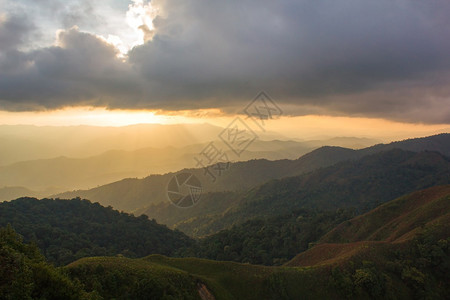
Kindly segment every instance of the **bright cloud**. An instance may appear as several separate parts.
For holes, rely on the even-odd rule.
[[[133,3],[129,5],[129,8],[126,14],[126,19],[127,23],[138,35],[138,39],[134,45],[131,46],[141,45],[145,42],[152,39],[154,32],[153,20],[157,14],[157,9],[153,8],[151,3],[146,1],[140,0],[133,0]]]

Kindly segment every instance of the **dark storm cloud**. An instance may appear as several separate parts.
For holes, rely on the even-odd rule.
[[[10,15],[8,16],[0,14],[0,51],[2,52],[11,50],[15,49],[25,43],[28,39],[29,34],[34,28],[33,24],[28,19],[26,16]]]
[[[117,57],[115,48],[94,36],[79,32],[76,28],[60,32],[58,38],[58,46],[31,51],[27,53],[17,52],[10,52],[6,54],[4,59],[0,61],[1,70],[8,67],[10,71],[6,74],[0,74],[0,99],[12,110],[28,110],[48,108],[57,108],[74,105],[108,105],[120,99],[125,99],[139,89],[133,73],[128,65],[121,62]]]
[[[152,0],[153,5],[160,8],[161,15],[154,20],[153,40],[133,49],[124,63],[118,59],[112,48],[96,37],[73,29],[61,34],[61,45],[26,53],[18,52],[3,54],[2,66],[9,63],[9,71],[0,71],[0,103],[4,109],[23,109],[29,107],[56,107],[81,104],[106,105],[113,108],[157,108],[164,109],[221,108],[232,113],[242,107],[261,89],[268,91],[280,104],[292,108],[285,113],[295,115],[315,112],[324,114],[381,117],[404,121],[436,123],[450,121],[450,2],[445,0],[419,1],[393,0],[367,1],[289,1],[245,1]]]

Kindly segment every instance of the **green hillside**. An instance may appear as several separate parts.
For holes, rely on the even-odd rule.
[[[68,266],[69,273],[73,279],[80,280],[88,292],[96,291],[106,299],[112,298],[127,299],[127,295],[133,295],[133,299],[195,299],[201,292],[204,299],[243,299],[247,300],[280,299],[399,299],[430,298],[443,299],[449,292],[449,280],[450,239],[437,239],[425,231],[422,235],[407,244],[381,247],[365,246],[363,251],[344,262],[335,260],[332,264],[306,267],[268,267],[190,258],[169,258],[161,256],[152,256],[140,259],[110,258],[90,258],[82,259]],[[197,292],[192,291],[197,286]]]
[[[72,278],[76,278],[81,280],[86,290],[91,291],[96,291],[105,299],[201,299],[198,290],[202,283],[200,279],[183,270],[162,264],[154,263],[149,259],[132,259],[121,257],[98,257],[82,259],[71,264],[67,268]]]
[[[313,294],[310,289],[321,285],[326,286],[327,278],[319,279],[316,270],[304,270],[289,268],[256,266],[247,264],[240,264],[229,262],[222,262],[191,258],[169,258],[161,256],[150,256],[145,258],[132,260],[121,258],[86,258],[71,264],[67,267],[72,277],[80,280],[85,286],[87,291],[100,291],[100,295],[106,298],[129,299],[127,292],[133,293],[133,299],[197,299],[202,289],[202,299],[244,299],[248,300],[277,299],[295,299],[303,295],[312,299],[319,299],[332,296],[334,291],[327,289],[317,289]],[[186,294],[196,287],[198,292]],[[302,282],[301,286],[295,282]],[[152,290],[156,290],[155,294]]]
[[[47,199],[21,198],[13,201],[0,203],[0,226],[11,224],[16,231],[24,237],[26,241],[34,241],[39,247],[48,260],[57,264],[66,264],[82,257],[93,256],[115,255],[120,254],[130,257],[141,257],[155,253],[170,255],[179,248],[192,245],[193,241],[181,232],[169,230],[166,226],[160,225],[144,216],[137,217],[114,210],[110,207],[104,207],[97,203],[92,203],[87,200],[74,199],[70,200],[59,200]]]
[[[75,300],[90,299],[99,299],[96,292],[88,294],[84,291],[83,287],[78,281],[70,279],[65,271],[48,264],[40,253],[36,245],[23,243],[21,236],[14,231],[11,226],[0,228],[0,299],[71,299]]]
[[[343,223],[320,239],[317,245],[295,257],[285,266],[308,268],[331,268],[331,283],[339,289],[341,295],[351,299],[365,289],[372,298],[389,297],[408,299],[447,299],[450,289],[450,184],[419,191],[389,202],[365,214]]]

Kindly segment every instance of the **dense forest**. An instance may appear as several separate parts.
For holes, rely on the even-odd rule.
[[[329,280],[330,285],[335,288],[342,298],[351,299],[358,298],[381,299],[446,299],[450,293],[450,237],[441,239],[436,236],[432,229],[426,227],[416,238],[400,247],[395,247],[375,250],[371,255],[360,255],[362,259],[354,258],[347,263],[333,266]]]
[[[141,257],[152,254],[160,254],[185,257],[190,256],[267,265],[279,265],[294,257],[298,253],[307,249],[309,244],[316,241],[324,234],[340,223],[354,216],[354,212],[341,210],[333,212],[325,212],[306,210],[298,210],[290,214],[264,219],[255,219],[197,241],[191,239],[180,232],[170,230],[145,216],[137,217],[92,203],[87,200],[74,199],[70,200],[59,200],[23,198],[8,202],[1,203],[0,227],[10,223],[27,241],[35,242],[49,261],[62,266],[83,257],[121,255],[132,258]]]
[[[263,219],[254,219],[212,235],[201,239],[193,247],[181,249],[176,254],[186,257],[192,256],[218,260],[233,261],[245,263],[269,265],[280,265],[291,259],[299,253],[304,251],[327,232],[342,222],[354,216],[354,211],[345,210],[339,209],[334,212],[323,212],[307,210],[302,209],[292,212],[291,214]]]
[[[145,216],[138,217],[114,210],[110,207],[104,207],[97,203],[79,199],[63,200],[21,198],[13,201],[0,203],[0,227],[9,224],[28,241],[35,242],[48,260],[59,265],[64,265],[82,257],[92,256],[119,255],[130,257],[140,257],[154,253],[170,255],[180,247],[187,247],[193,244],[193,240],[180,232],[170,230],[165,226],[157,224],[154,220],[150,220]]]
[[[22,237],[15,232],[11,226],[8,226],[0,228],[0,299],[71,299],[75,300],[82,299],[97,299],[94,293],[90,295],[85,292],[79,281],[70,279],[66,271],[62,269],[57,268],[46,262],[44,258],[35,244],[26,244],[22,242]]]

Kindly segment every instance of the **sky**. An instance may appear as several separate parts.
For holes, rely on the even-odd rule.
[[[176,122],[215,121],[239,114],[260,91],[266,91],[282,110],[284,116],[276,127],[318,125],[310,130],[342,129],[344,133],[360,132],[362,127],[366,130],[398,131],[404,134],[442,132],[450,128],[450,0],[386,0],[368,1],[346,0],[211,1],[189,0],[104,0],[100,1],[70,0],[0,0],[0,124],[32,123],[41,124],[52,122],[56,125],[78,123],[120,125],[141,122],[171,123]]]

